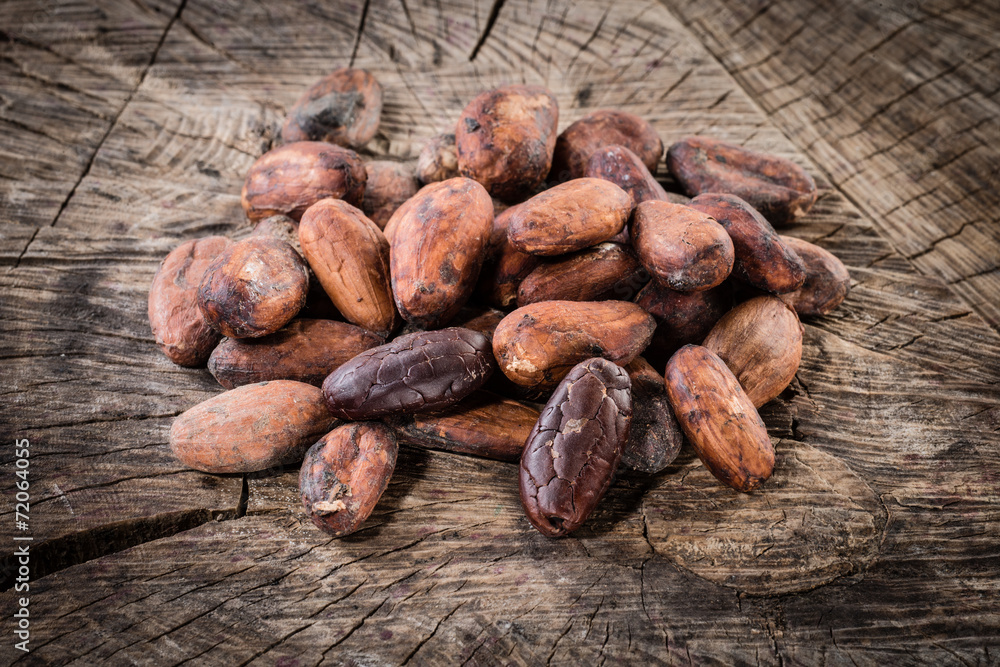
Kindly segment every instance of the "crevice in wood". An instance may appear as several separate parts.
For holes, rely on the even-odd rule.
[[[13,270],[18,268],[22,260],[28,249],[36,237],[41,228],[36,228],[29,239],[24,248],[19,255],[13,266],[8,270]]]
[[[99,527],[74,533],[40,543],[24,542],[30,549],[29,579],[33,582],[40,578],[82,563],[123,551],[141,544],[172,536],[212,521],[222,521],[237,518],[238,511],[234,508],[229,510],[209,509],[186,510],[110,523]],[[3,575],[0,591],[6,591],[14,586],[18,568],[17,556],[6,553],[0,561],[0,571]]]
[[[485,28],[469,56],[469,62],[474,62],[481,48],[489,36],[501,10],[505,0],[494,0]]]
[[[362,10],[360,19],[350,60],[350,67],[354,66],[355,61],[360,43],[361,38],[363,34],[368,13],[369,10],[370,0],[365,0]]]
[[[148,62],[141,72],[137,84],[130,92],[116,114],[109,124],[107,129],[90,155],[81,174],[60,206],[50,225],[55,226],[82,182],[90,172],[98,154],[136,93],[143,84],[148,73],[155,61],[163,45],[170,30],[178,19],[186,6],[187,0],[181,0],[175,12],[169,21],[152,53]]]

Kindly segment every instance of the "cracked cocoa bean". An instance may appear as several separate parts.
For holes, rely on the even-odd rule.
[[[812,177],[792,161],[773,155],[753,151],[742,147],[706,137],[695,136],[673,144],[667,152],[667,164],[672,174],[688,195],[692,196],[708,192],[733,194],[745,200],[775,226],[788,224],[805,214],[817,200],[817,189]]]
[[[400,336],[386,344],[363,352],[338,368],[323,382],[323,391],[329,408],[334,415],[345,419],[360,420],[392,414],[442,409],[456,403],[486,383],[494,369],[490,339],[480,332],[453,327],[436,331],[412,333]]]
[[[707,290],[722,283],[731,273],[735,258],[733,243],[723,227],[708,215],[684,205],[673,204],[665,201],[649,200],[636,207],[631,228],[632,240],[640,261],[656,280],[670,289],[686,292]]]
[[[518,201],[532,194],[543,182],[550,170],[557,132],[559,109],[555,97],[544,87],[525,85],[509,85],[481,93],[466,106],[457,123],[455,132],[459,170],[461,174],[482,184],[491,195],[505,201]]]
[[[271,380],[293,380],[319,386],[331,372],[363,351],[385,343],[384,339],[366,330],[348,323],[315,319],[296,319],[276,333],[257,339],[225,339],[216,347],[208,361],[208,369],[220,384],[228,389],[247,384]]]
[[[771,476],[774,467],[775,453],[765,426],[753,404],[734,375],[720,358],[704,346],[686,345],[676,352],[667,365],[665,383],[671,405],[678,422],[701,460],[717,479],[740,492],[750,492]]]
[[[830,252],[816,245],[797,238],[782,236],[782,240],[803,261],[806,277],[800,288],[794,292],[780,295],[781,299],[793,307],[800,316],[816,316],[829,314],[843,302],[849,292],[850,286],[850,275],[843,263]]]
[[[622,368],[602,358],[592,358],[577,364],[565,377],[552,395],[527,439],[520,463],[520,498],[527,517],[533,526],[546,536],[557,537],[569,534],[585,522],[610,486],[628,437],[632,415],[629,376]]]
[[[732,276],[756,288],[774,294],[793,292],[801,286],[806,277],[805,268],[801,260],[787,245],[762,215],[746,202],[736,195],[713,193],[704,193],[693,198],[689,206],[712,217],[723,226],[733,242],[735,258]]]
[[[581,250],[614,237],[623,229],[634,207],[634,202],[629,194],[610,181],[594,178],[579,178],[556,186],[537,195],[519,205],[509,218],[508,233],[510,243],[515,249],[535,255],[550,256]]]
[[[281,132],[283,142],[316,141],[327,142],[351,148],[361,148],[373,138],[378,130],[382,108],[382,90],[380,85],[370,73],[362,69],[340,68],[324,77],[308,88],[289,111]]]
[[[364,165],[359,156],[351,150],[330,143],[310,141],[300,141],[286,144],[265,153],[253,164],[247,174],[241,197],[243,209],[250,220],[255,222],[272,215],[286,215],[297,221],[311,205],[325,198],[342,199],[355,206],[362,206],[367,176]]]
[[[198,305],[212,329],[232,338],[248,338],[264,336],[278,331],[294,317],[304,306],[308,292],[308,274],[305,262],[289,244],[269,236],[253,236],[229,246],[213,260],[207,269],[198,290]]]
[[[387,487],[397,461],[398,445],[394,433],[386,425],[376,422],[363,422],[342,425],[327,434],[308,450],[303,461],[299,477],[299,490],[304,509],[314,525],[327,534],[339,537],[355,532],[371,514]]]
[[[155,342],[172,362],[182,366],[195,367],[205,363],[221,335],[211,327],[198,306],[197,299],[198,288],[210,263],[230,245],[230,241],[220,235],[185,242],[170,252],[160,264],[149,291],[147,312]]]
[[[583,177],[586,172],[588,160],[596,150],[609,145],[621,145],[636,154],[651,174],[655,174],[664,146],[659,136],[650,123],[631,113],[615,110],[599,110],[589,114],[567,127],[557,139],[553,156],[553,163],[549,179],[560,182]]]
[[[401,441],[422,447],[466,454],[502,461],[515,462],[519,460],[528,436],[539,417],[540,411],[524,403],[501,397],[485,391],[477,391],[459,404],[442,411],[409,415],[388,419]]]

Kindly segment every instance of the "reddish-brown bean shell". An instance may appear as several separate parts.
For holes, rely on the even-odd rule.
[[[392,295],[390,275],[389,244],[378,227],[359,210],[342,200],[324,199],[312,206],[303,216],[299,229],[300,244],[313,271],[339,312],[349,321],[385,337],[395,328],[399,320]]]
[[[773,155],[758,152],[711,138],[698,136],[685,139],[672,145],[667,153],[667,164],[672,174],[688,195],[692,196],[707,192],[735,194],[746,201],[774,225],[787,224],[807,213],[817,199],[816,185],[807,172],[792,161]]]
[[[791,305],[800,316],[816,316],[829,314],[843,302],[850,290],[850,276],[848,270],[838,258],[828,251],[816,245],[797,238],[782,236],[782,240],[801,260],[805,268],[806,278],[798,291],[781,295],[782,300]]]
[[[308,88],[288,112],[281,134],[283,142],[314,141],[323,141],[351,148],[361,148],[377,134],[382,110],[382,88],[375,78],[368,72],[362,69],[340,68],[327,75]]]
[[[636,207],[630,231],[639,260],[658,282],[672,289],[685,292],[706,290],[721,284],[731,273],[735,258],[733,243],[723,227],[711,217],[684,205],[673,204],[665,201],[649,200]]]
[[[669,200],[667,193],[635,153],[622,145],[610,145],[598,149],[592,153],[587,163],[585,176],[604,179],[613,182],[631,195],[636,204],[649,200]]]
[[[326,198],[342,199],[358,207],[363,200],[367,176],[363,162],[357,154],[350,150],[330,143],[310,141],[301,141],[282,145],[267,152],[253,164],[247,174],[241,196],[243,208],[251,222],[270,216],[282,214],[298,221],[306,210],[316,202]]]
[[[240,473],[261,471],[278,466],[297,463],[320,435],[330,430],[337,421],[326,408],[320,388],[300,382],[278,380],[247,385],[225,392],[193,407],[175,418],[170,430],[169,441],[174,454],[185,466],[208,473]]]
[[[637,471],[650,474],[659,473],[675,460],[684,442],[684,436],[670,406],[662,376],[642,357],[638,357],[625,367],[631,381],[632,419],[629,437],[623,451],[621,464]]]
[[[455,132],[459,171],[462,175],[480,182],[491,195],[505,201],[520,200],[534,192],[543,182],[550,169],[556,138],[559,112],[557,100],[547,89],[539,86],[509,85],[481,93],[466,106],[457,123]]]
[[[332,371],[361,352],[384,343],[384,338],[352,324],[328,320],[295,319],[277,333],[257,339],[225,339],[216,347],[208,361],[208,370],[228,390],[242,385],[271,380],[293,380],[319,386]]]
[[[521,281],[518,289],[517,304],[521,306],[541,301],[559,300],[574,301],[631,300],[649,278],[649,274],[641,266],[630,249],[619,244],[606,242],[572,254],[558,257],[539,265]]]
[[[416,175],[422,184],[427,184],[445,180],[459,176],[456,138],[454,133],[444,133],[433,136],[423,147],[418,157]]]
[[[584,176],[591,153],[602,147],[610,145],[622,145],[636,154],[651,173],[655,175],[659,160],[663,153],[663,143],[656,131],[647,121],[631,113],[617,110],[599,110],[591,113],[573,123],[560,134],[556,142],[550,179],[560,182]]]
[[[230,245],[212,261],[206,270],[198,291],[198,306],[211,327],[226,336],[234,338],[248,338],[264,336],[278,331],[298,313],[305,304],[308,291],[308,275],[305,263],[300,256],[289,244],[269,236],[253,236]]]
[[[366,216],[382,230],[396,210],[419,190],[420,186],[411,164],[385,160],[368,162],[365,167],[367,176],[366,187],[362,209]]]
[[[220,336],[205,319],[197,303],[197,292],[206,270],[213,260],[230,245],[230,241],[220,235],[184,242],[169,253],[159,266],[149,291],[147,312],[155,342],[172,362],[179,365],[192,367],[204,364],[219,340]]]
[[[347,535],[357,530],[371,514],[386,489],[395,467],[398,451],[398,444],[392,429],[378,422],[361,422],[340,426],[323,437],[306,453],[299,475],[300,496],[307,515],[320,530],[335,537]]]
[[[651,343],[644,355],[656,368],[662,369],[671,355],[683,345],[701,342],[715,324],[733,305],[732,287],[728,281],[713,289],[697,292],[678,292],[651,281],[638,294],[635,302],[656,318],[657,326]]]
[[[669,399],[678,422],[701,460],[717,479],[740,492],[750,492],[771,476],[774,467],[775,453],[765,426],[753,404],[744,392],[736,378],[721,359],[705,347],[687,344],[671,357],[666,369],[665,382]]]
[[[546,536],[557,537],[569,534],[585,522],[610,486],[628,436],[632,414],[629,376],[622,368],[602,358],[591,358],[572,368],[553,393],[526,441],[520,464],[520,497],[526,515],[533,526]]]
[[[745,201],[735,195],[715,193],[703,193],[693,198],[688,206],[711,216],[723,226],[733,242],[735,257],[733,276],[760,290],[776,294],[792,292],[799,288],[805,279],[805,268],[799,258],[784,242],[764,217]]]
[[[471,179],[459,177],[426,186],[397,212],[400,216],[392,233],[390,262],[393,294],[400,313],[407,321],[424,328],[435,328],[447,323],[469,299],[478,279],[493,223],[493,202],[481,185]]]
[[[583,249],[607,240],[619,233],[627,222],[634,206],[630,195],[610,181],[594,178],[580,178],[558,185],[535,196],[518,206],[510,216],[508,224],[508,239],[515,249],[532,254],[546,256],[559,255]]]

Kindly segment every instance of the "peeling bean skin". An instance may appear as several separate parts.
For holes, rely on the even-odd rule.
[[[334,371],[323,383],[323,392],[330,411],[340,418],[353,420],[366,419],[397,413],[408,413],[445,408],[456,403],[484,385],[495,369],[490,339],[482,333],[457,327],[435,331],[414,333],[400,336],[389,343],[363,352]]]
[[[591,358],[575,366],[555,390],[527,440],[520,464],[520,496],[527,517],[534,527],[546,536],[557,537],[567,535],[584,523],[608,489],[628,438],[632,413],[629,376],[620,366],[601,358]]]

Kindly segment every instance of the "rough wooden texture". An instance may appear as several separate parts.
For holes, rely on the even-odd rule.
[[[996,664],[1000,644],[1000,338],[982,319],[996,324],[995,199],[995,16],[979,6],[933,6],[891,7],[876,15],[858,6],[726,3],[586,2],[360,0],[340,3],[140,2],[105,0],[101,9],[17,2],[4,5],[0,158],[0,374],[4,381],[0,437],[32,439],[32,653],[23,663],[343,664],[529,664],[670,663],[721,664]],[[246,169],[269,146],[288,106],[330,68],[350,64],[371,69],[386,89],[383,122],[366,155],[412,160],[428,137],[448,129],[469,99],[485,87],[520,82],[548,85],[561,103],[560,130],[589,110],[617,106],[651,120],[667,144],[689,134],[705,134],[790,157],[815,175],[823,193],[814,210],[788,232],[834,251],[852,271],[852,294],[833,315],[806,321],[802,367],[790,388],[761,412],[777,445],[776,473],[756,494],[740,494],[720,487],[687,448],[662,475],[621,477],[590,521],[569,539],[548,540],[529,527],[517,500],[516,465],[403,447],[390,488],[367,524],[348,539],[330,540],[311,526],[299,507],[295,468],[242,478],[185,472],[169,455],[165,438],[172,416],[220,391],[206,371],[175,368],[157,351],[145,319],[145,294],[159,260],[181,240],[215,232],[246,232],[238,195]],[[1,452],[4,532],[12,522],[12,447]],[[827,119],[810,113],[796,91],[822,90]],[[860,76],[899,66],[897,79]],[[767,92],[763,76],[789,82]],[[12,610],[14,592],[5,590],[0,605]],[[730,76],[738,56],[751,65]]]

